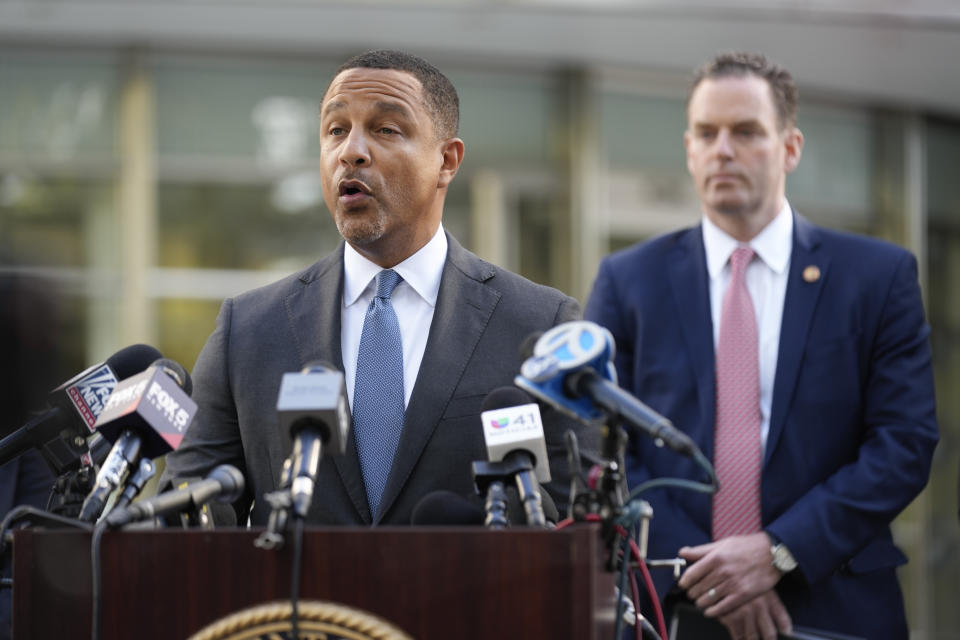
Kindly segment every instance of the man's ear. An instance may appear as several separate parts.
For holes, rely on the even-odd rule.
[[[790,173],[797,167],[801,159],[804,137],[801,131],[798,128],[794,127],[784,135],[784,141],[785,148],[784,169],[785,173]]]
[[[463,160],[465,149],[464,142],[459,138],[451,138],[441,142],[440,151],[442,155],[438,184],[438,188],[444,188],[448,186],[455,176]]]

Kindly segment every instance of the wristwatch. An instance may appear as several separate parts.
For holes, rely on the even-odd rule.
[[[771,540],[772,544],[771,548],[772,564],[775,568],[783,574],[789,573],[797,568],[798,564],[787,546],[781,542]]]

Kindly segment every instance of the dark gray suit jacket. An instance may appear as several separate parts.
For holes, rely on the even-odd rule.
[[[511,384],[521,365],[520,345],[527,335],[579,317],[579,304],[570,297],[485,262],[469,252],[448,234],[449,245],[436,307],[420,371],[407,408],[404,428],[378,514],[370,514],[352,431],[345,456],[322,460],[308,522],[341,525],[408,524],[415,504],[426,494],[443,488],[465,496],[473,492],[471,461],[487,458],[479,415],[484,396],[495,388]],[[341,342],[341,314],[343,283],[343,245],[336,251],[300,273],[224,302],[214,331],[202,351],[193,372],[194,393],[199,409],[179,449],[167,456],[166,478],[203,476],[219,463],[234,464],[245,474],[248,494],[237,504],[238,522],[244,523],[249,508],[253,525],[265,525],[271,509],[262,497],[277,487],[282,465],[292,447],[290,435],[279,428],[275,409],[281,375],[299,370],[310,361],[325,360],[342,369]],[[563,449],[563,431],[574,427],[585,446],[591,447],[595,436],[585,428],[548,410],[543,415],[554,480],[548,488],[562,508],[568,480]]]

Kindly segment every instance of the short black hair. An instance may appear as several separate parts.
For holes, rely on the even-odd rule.
[[[342,64],[334,74],[334,78],[346,70],[357,68],[365,68],[395,70],[410,73],[421,82],[425,104],[432,116],[438,138],[445,139],[454,137],[458,134],[459,120],[459,100],[457,92],[451,81],[433,65],[418,56],[405,52],[393,50],[372,50],[352,57]]]
[[[778,123],[781,130],[796,126],[798,105],[798,91],[789,71],[778,64],[768,60],[763,54],[744,52],[729,52],[719,54],[699,68],[695,73],[687,99],[687,108],[695,90],[703,80],[735,76],[754,75],[766,81],[771,91],[778,117]]]

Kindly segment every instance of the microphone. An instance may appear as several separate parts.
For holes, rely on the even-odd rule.
[[[93,462],[90,448],[100,439],[96,438],[87,439],[94,431],[94,427],[107,399],[121,380],[141,372],[162,355],[156,348],[143,344],[135,344],[122,349],[111,356],[104,362],[90,367],[51,391],[48,396],[49,408],[0,441],[0,465],[7,463],[32,448],[38,448],[49,466],[57,475]]]
[[[224,464],[213,469],[204,480],[189,485],[181,489],[161,494],[132,504],[125,508],[114,510],[105,519],[108,527],[119,527],[130,523],[197,509],[207,502],[214,499],[220,502],[229,503],[236,501],[242,495],[245,485],[243,474],[233,466]]]
[[[129,477],[124,487],[123,491],[119,496],[113,506],[114,509],[120,509],[126,507],[156,473],[156,468],[152,460],[145,458],[141,458],[138,467]]]
[[[110,495],[123,481],[131,467],[137,464],[141,457],[152,459],[163,455],[177,448],[182,440],[185,431],[196,411],[196,405],[175,380],[192,389],[189,375],[182,366],[171,360],[161,358],[142,373],[120,382],[107,400],[95,426],[99,434],[114,444],[96,479],[95,485],[82,505],[79,517],[81,521],[92,522],[100,515]],[[167,375],[166,371],[172,371],[174,376]]]
[[[684,455],[692,456],[697,450],[695,443],[667,419],[618,386],[613,361],[615,349],[613,338],[608,330],[588,321],[575,321],[558,325],[541,336],[536,342],[532,356],[523,363],[520,374],[513,380],[517,386],[573,417],[585,421],[607,418],[621,419],[654,440],[658,446],[665,446]]]
[[[538,405],[523,391],[515,387],[500,387],[490,392],[485,398],[481,407],[481,418],[489,461],[498,465],[474,465],[475,471],[479,469],[484,473],[499,473],[501,477],[514,478],[526,515],[527,522],[532,526],[546,526],[539,483],[551,480],[542,422]]]
[[[277,402],[277,410],[281,428],[288,431],[293,441],[290,488],[294,515],[305,518],[311,502],[323,449],[330,455],[344,455],[351,419],[344,378],[344,374],[328,363],[315,362],[307,364],[299,373],[285,373],[282,379]]]

